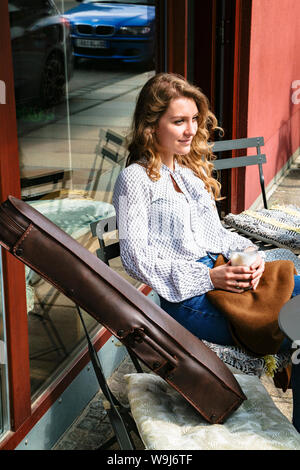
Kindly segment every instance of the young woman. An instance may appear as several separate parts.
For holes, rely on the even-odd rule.
[[[134,278],[152,287],[159,296],[162,308],[180,323],[198,337],[210,342],[226,345],[235,345],[226,318],[207,299],[206,293],[214,289],[222,289],[239,294],[249,287],[256,289],[264,270],[264,254],[260,252],[250,267],[230,265],[230,261],[220,267],[213,267],[217,256],[222,253],[227,260],[231,250],[248,250],[254,248],[253,244],[244,237],[226,230],[220,222],[215,202],[220,196],[220,185],[213,177],[212,151],[209,141],[214,131],[218,129],[216,118],[210,110],[207,98],[200,90],[178,75],[164,73],[153,76],[141,90],[136,106],[126,168],[120,173],[115,186],[113,202],[116,210],[119,232],[121,256],[125,270]],[[299,370],[293,379],[293,384],[299,383],[294,399],[298,402],[294,408],[294,423],[300,433],[300,375]],[[300,293],[300,277],[297,276],[293,295]]]

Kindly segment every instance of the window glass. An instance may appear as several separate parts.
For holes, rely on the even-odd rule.
[[[2,273],[2,267],[1,248],[0,251],[0,435],[7,431],[9,422],[8,417],[9,402],[8,401],[8,383],[6,353],[5,328],[4,305],[3,296]]]
[[[112,203],[112,194],[115,181],[125,162],[126,153],[124,138],[128,132],[137,95],[142,86],[154,72],[154,31],[155,9],[151,2],[84,2],[69,0],[9,0],[19,147],[22,198],[94,253],[99,247],[98,240],[91,235],[90,223],[114,214]],[[85,339],[74,304],[43,280],[30,269],[26,268],[27,301],[32,393],[34,397],[49,383],[74,355]],[[116,259],[110,265],[133,284],[137,284],[123,272],[120,261]],[[101,327],[88,315],[84,315],[90,331]]]
[[[128,4],[133,4],[138,5],[136,4],[143,5],[153,5],[155,4],[155,0],[139,0],[141,1],[135,0],[127,0],[126,2],[123,0],[114,0],[113,3]],[[113,2],[108,0],[100,1],[100,2],[97,0],[83,0],[82,4],[83,3],[100,3],[102,4],[107,3],[111,3]]]

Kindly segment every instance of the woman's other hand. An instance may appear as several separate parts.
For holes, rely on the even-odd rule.
[[[264,262],[260,256],[258,255],[254,263],[250,267],[246,266],[232,266],[230,261],[223,265],[210,269],[210,277],[215,289],[221,289],[237,293],[241,293],[246,289],[252,288],[255,290],[264,271]]]
[[[250,267],[250,268],[255,270],[253,274],[253,278],[251,282],[252,288],[255,290],[257,287],[259,283],[261,277],[264,271],[265,267],[265,263],[263,259],[262,259],[260,255],[257,255],[257,257],[255,261]]]

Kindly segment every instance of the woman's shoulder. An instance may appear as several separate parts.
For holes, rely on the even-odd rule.
[[[125,194],[135,192],[148,192],[147,187],[148,189],[149,184],[147,184],[151,181],[146,172],[146,168],[137,163],[133,163],[127,167],[122,170],[118,176],[114,186],[114,194],[118,193]]]
[[[122,176],[124,177],[128,177],[138,175],[143,175],[147,176],[146,169],[142,164],[136,163],[132,163],[127,167],[122,170],[120,174],[124,175]]]

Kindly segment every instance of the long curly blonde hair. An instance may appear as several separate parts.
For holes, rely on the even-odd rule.
[[[129,154],[126,163],[126,167],[133,163],[138,163],[146,167],[148,176],[154,181],[160,178],[161,159],[156,147],[152,131],[158,124],[161,117],[166,111],[172,99],[182,97],[193,98],[198,110],[198,126],[196,134],[193,139],[190,152],[186,155],[175,155],[178,164],[191,169],[204,183],[207,190],[212,194],[215,199],[219,199],[221,184],[212,176],[214,156],[212,152],[212,145],[208,142],[214,130],[219,129],[216,117],[210,110],[208,100],[201,90],[187,81],[181,75],[170,73],[159,73],[154,76],[145,84],[140,93],[137,101],[132,124],[131,134],[128,138],[128,146]]]

